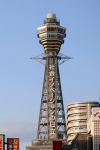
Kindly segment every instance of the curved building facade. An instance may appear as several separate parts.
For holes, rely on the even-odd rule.
[[[99,105],[99,103],[94,101],[93,102],[89,101],[90,102],[79,102],[73,103],[68,105],[67,110],[67,143],[70,144],[71,144],[72,140],[73,140],[77,133],[87,133],[87,122],[90,117],[91,113],[91,108],[94,107],[98,107]]]

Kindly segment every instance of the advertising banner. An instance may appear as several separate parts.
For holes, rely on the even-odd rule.
[[[19,150],[19,138],[7,138],[7,150]]]
[[[62,141],[53,141],[53,150],[62,150]]]
[[[5,135],[4,134],[0,134],[0,150],[5,150]]]

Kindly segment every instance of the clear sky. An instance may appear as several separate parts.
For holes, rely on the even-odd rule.
[[[46,17],[49,12],[56,13],[58,19],[60,19],[61,25],[67,28],[67,36],[65,40],[65,44],[62,46],[61,53],[75,58],[60,66],[60,70],[65,110],[66,112],[66,107],[70,102],[81,101],[98,101],[100,94],[100,0],[34,0],[0,0],[0,133],[5,133],[7,137],[20,137],[21,141],[21,150],[25,150],[25,145],[31,143],[32,139],[36,137],[36,133],[40,103],[44,70],[44,66],[37,62],[29,59],[30,57],[39,55],[39,54],[43,53],[43,49],[38,41],[36,29],[43,24],[43,21]]]

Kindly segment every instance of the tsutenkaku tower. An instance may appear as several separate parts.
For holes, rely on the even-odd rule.
[[[38,140],[45,140],[50,141],[48,140],[62,139],[62,140],[66,139],[66,126],[64,108],[63,99],[61,86],[59,70],[59,59],[60,61],[62,57],[60,57],[59,53],[61,45],[64,43],[64,39],[66,36],[66,30],[64,27],[60,26],[60,21],[58,21],[55,14],[49,13],[46,18],[43,25],[37,29],[37,33],[39,40],[40,44],[42,44],[44,49],[44,56],[43,58],[45,62],[45,69],[43,85],[40,110],[38,126],[37,137]]]

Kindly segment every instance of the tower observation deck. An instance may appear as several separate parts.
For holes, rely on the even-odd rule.
[[[38,125],[37,138],[39,140],[45,140],[50,141],[58,139],[66,140],[66,126],[64,108],[63,99],[61,86],[59,70],[59,65],[58,60],[62,58],[59,55],[60,48],[63,43],[64,43],[64,39],[66,36],[66,30],[64,27],[60,26],[60,21],[58,21],[55,14],[49,13],[47,16],[42,27],[37,28],[37,33],[39,40],[40,44],[42,44],[44,49],[44,56],[43,58],[45,62],[45,69],[43,86],[42,93],[40,110],[39,117]]]

